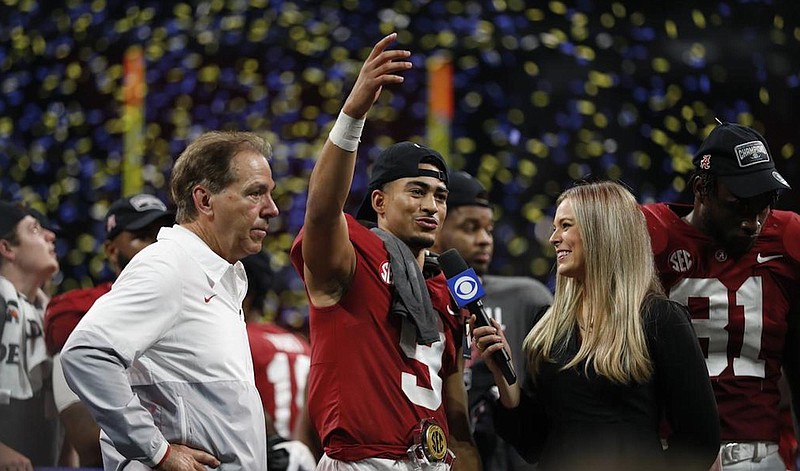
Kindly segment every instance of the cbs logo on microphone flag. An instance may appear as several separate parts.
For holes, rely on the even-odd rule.
[[[471,267],[453,278],[447,280],[448,287],[459,308],[463,308],[470,303],[485,296],[485,292],[477,275]]]

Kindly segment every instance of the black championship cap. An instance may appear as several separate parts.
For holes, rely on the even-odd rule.
[[[17,204],[5,201],[0,201],[0,237],[5,237],[13,232],[20,221],[28,214],[26,210]]]
[[[147,194],[139,194],[127,198],[123,198],[114,202],[109,209],[106,216],[106,238],[112,241],[121,231],[136,231],[144,228],[157,220],[164,219],[164,226],[174,222],[174,214],[168,210],[165,204],[155,196]]]
[[[449,178],[447,203],[448,209],[463,206],[475,206],[490,207],[487,191],[478,180],[466,172],[462,171],[451,172]]]
[[[738,198],[748,198],[776,190],[786,190],[791,188],[784,178],[776,169],[765,139],[753,129],[734,123],[723,123],[716,127],[703,142],[694,157],[693,163],[697,169],[711,172]]]
[[[448,185],[447,167],[441,155],[437,151],[415,143],[405,141],[393,145],[382,151],[377,158],[372,167],[370,180],[367,193],[356,215],[356,219],[377,222],[377,215],[372,207],[371,198],[372,192],[389,182],[402,178],[425,176],[437,178]],[[419,164],[424,161],[428,161],[440,169],[439,171],[424,169],[419,169]]]

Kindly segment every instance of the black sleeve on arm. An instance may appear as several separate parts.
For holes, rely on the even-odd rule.
[[[720,430],[718,412],[704,357],[689,318],[688,312],[684,306],[661,298],[652,304],[648,325],[653,330],[649,333],[650,349],[656,377],[656,385],[672,432],[666,454],[670,469],[693,470],[708,470],[717,457],[720,441]]]
[[[534,391],[529,375],[527,375],[525,385],[522,389],[520,397],[520,403],[516,408],[510,409],[504,407],[499,400],[495,402],[494,421],[497,433],[507,442],[512,445],[527,462],[533,463],[538,461],[548,434],[549,420],[542,406],[529,391]]]

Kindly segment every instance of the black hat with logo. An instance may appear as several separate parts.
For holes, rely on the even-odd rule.
[[[722,123],[713,130],[703,142],[694,157],[693,162],[696,168],[711,172],[738,198],[750,198],[767,192],[791,189],[790,185],[776,169],[768,146],[763,136],[751,128],[733,123]]]
[[[163,220],[163,225],[169,225],[174,223],[174,215],[159,198],[148,194],[140,194],[117,200],[110,207],[106,216],[106,239],[111,240],[123,231],[136,231],[144,228],[156,221]]]

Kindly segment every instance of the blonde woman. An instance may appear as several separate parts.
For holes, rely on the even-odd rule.
[[[717,457],[719,438],[718,415],[704,360],[685,308],[665,298],[656,276],[645,219],[631,192],[614,182],[594,182],[573,187],[559,196],[551,241],[557,254],[557,279],[553,305],[538,317],[524,344],[529,366],[525,389],[507,384],[492,358],[493,351],[508,347],[500,326],[475,328],[474,340],[491,370],[501,393],[496,422],[498,433],[515,446],[530,462],[538,461],[540,470],[592,469],[597,470],[709,469]],[[663,433],[668,436],[668,449],[662,449],[660,427]]]

